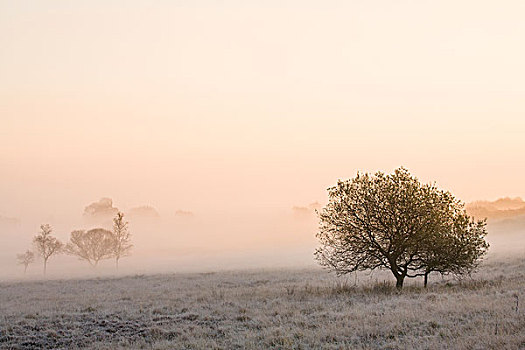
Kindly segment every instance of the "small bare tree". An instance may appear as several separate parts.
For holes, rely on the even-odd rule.
[[[118,271],[118,265],[120,258],[129,255],[133,246],[131,243],[131,235],[128,228],[128,222],[124,220],[124,214],[119,211],[113,220],[113,233],[115,240],[115,244],[113,253],[116,261],[116,267]]]
[[[17,258],[19,266],[20,265],[24,265],[24,275],[26,272],[29,264],[30,264],[34,262],[35,255],[32,251],[28,250],[25,253],[21,254],[17,254]]]
[[[100,228],[96,228],[88,231],[80,230],[73,231],[71,234],[70,241],[66,247],[66,252],[71,255],[76,255],[79,259],[88,261],[92,267],[97,267],[99,260],[111,258],[113,254],[115,243],[114,237],[111,231]]]
[[[48,259],[52,256],[61,253],[63,248],[63,244],[56,238],[51,235],[52,229],[49,224],[44,224],[40,226],[40,232],[34,237],[33,241],[38,252],[42,256],[44,263],[44,275],[46,274],[47,264]]]

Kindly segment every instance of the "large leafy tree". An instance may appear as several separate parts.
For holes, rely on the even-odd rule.
[[[404,168],[398,168],[391,175],[378,172],[372,175],[367,173],[358,173],[356,177],[345,181],[338,181],[337,185],[328,189],[329,201],[320,214],[320,229],[317,235],[321,245],[314,253],[320,264],[334,270],[339,275],[361,270],[370,270],[381,268],[390,270],[396,279],[396,287],[401,289],[406,277],[427,276],[431,271],[461,273],[472,270],[489,247],[484,240],[486,233],[484,221],[475,222],[465,214],[462,203],[449,192],[438,189],[434,184],[422,184]]]
[[[34,237],[33,242],[35,246],[38,253],[42,256],[43,260],[44,268],[43,272],[46,274],[47,267],[47,263],[50,257],[57,254],[61,253],[63,248],[63,244],[56,238],[51,235],[52,231],[52,227],[48,224],[44,224],[40,226],[40,232]]]
[[[113,257],[113,253],[116,242],[114,237],[111,231],[101,228],[96,228],[87,231],[81,230],[76,230],[71,233],[70,241],[66,247],[66,252],[90,263],[93,267],[97,266],[100,260]]]

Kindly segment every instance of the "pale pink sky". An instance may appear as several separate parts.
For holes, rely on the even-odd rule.
[[[353,177],[356,171],[390,171],[403,164],[424,181],[434,180],[466,201],[507,196],[525,196],[525,65],[525,1],[330,1],[228,1],[0,1],[0,216],[70,215],[103,196],[112,197],[119,206],[154,205],[160,212],[223,210],[268,210],[325,201],[325,190],[339,178]]]

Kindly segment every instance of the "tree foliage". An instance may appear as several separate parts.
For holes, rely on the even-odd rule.
[[[421,261],[421,267],[418,275],[424,275],[424,286],[427,286],[428,277],[431,272],[438,272],[444,275],[451,273],[460,275],[472,272],[478,265],[489,246],[484,239],[486,233],[486,220],[475,221],[463,211],[459,211],[455,216],[448,231],[444,231],[439,234],[432,235],[426,242],[425,248],[420,257]]]
[[[47,266],[47,262],[50,257],[57,254],[61,253],[63,248],[63,244],[56,238],[51,235],[52,229],[49,224],[44,224],[40,226],[40,232],[34,237],[33,242],[36,248],[38,253],[42,256],[44,264],[44,274],[46,274]]]
[[[71,233],[70,241],[66,247],[66,251],[68,254],[77,256],[80,260],[85,260],[93,266],[97,266],[99,261],[103,259],[112,258],[114,247],[116,242],[112,232],[102,228],[96,228],[87,231],[81,230],[76,230]]]
[[[390,270],[396,279],[396,287],[401,288],[406,277],[426,276],[433,271],[444,273],[463,273],[471,271],[489,247],[484,239],[486,232],[484,221],[474,221],[464,212],[464,205],[449,192],[438,189],[434,184],[422,184],[404,168],[398,168],[392,174],[376,173],[372,175],[358,173],[356,177],[345,181],[338,181],[337,185],[328,189],[329,201],[320,213],[320,226],[317,236],[322,246],[314,252],[320,264],[335,271],[339,275],[361,270],[381,268]]]

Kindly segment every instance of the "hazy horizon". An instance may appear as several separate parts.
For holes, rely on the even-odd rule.
[[[293,208],[326,202],[326,189],[341,179],[351,178],[358,172],[389,172],[402,165],[423,182],[433,181],[465,202],[520,196],[525,199],[523,151],[525,147],[525,76],[523,47],[525,2],[453,1],[350,2],[284,1],[100,1],[80,2],[0,1],[0,217],[20,219],[17,229],[0,227],[1,257],[9,263],[6,273],[15,270],[15,254],[29,244],[40,223],[53,223],[57,236],[66,241],[72,229],[83,228],[82,211],[89,204],[108,196],[121,211],[148,204],[160,212],[158,223],[133,229],[136,256],[164,249],[167,256],[214,247],[233,256],[255,251],[264,256],[281,256],[283,263],[313,262],[310,252],[315,244],[316,218],[298,218]],[[194,212],[192,223],[181,223],[176,211]],[[147,242],[148,234],[158,235],[159,242]],[[286,251],[295,251],[298,258],[285,258]]]

